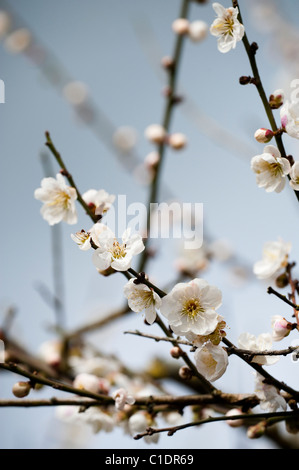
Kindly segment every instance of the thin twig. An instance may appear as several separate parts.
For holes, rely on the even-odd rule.
[[[140,439],[146,436],[150,436],[154,434],[159,433],[167,432],[170,437],[177,431],[196,426],[209,423],[221,421],[236,420],[257,420],[273,418],[283,418],[285,419],[290,418],[294,418],[295,416],[299,416],[299,412],[288,411],[286,412],[260,413],[254,414],[246,414],[227,416],[216,417],[212,417],[198,421],[191,422],[176,426],[161,428],[154,428],[150,427],[144,432],[136,435],[134,438],[136,440]]]

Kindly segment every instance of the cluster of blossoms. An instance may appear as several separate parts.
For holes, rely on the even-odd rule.
[[[82,411],[79,405],[58,406],[56,410],[56,417],[71,426],[77,425],[90,427],[94,433],[103,432],[111,432],[117,427],[121,428],[125,433],[133,436],[140,432],[144,432],[148,426],[156,426],[156,419],[154,415],[146,411],[140,411],[134,405],[137,398],[147,397],[151,395],[161,395],[161,390],[148,381],[142,376],[134,375],[134,377],[127,373],[122,363],[117,358],[101,355],[87,346],[79,351],[75,348],[70,350],[69,361],[70,373],[74,376],[73,385],[76,389],[114,398],[114,404],[105,406],[92,406]],[[63,344],[53,339],[42,344],[40,351],[40,357],[49,365],[59,368],[63,355]],[[162,414],[163,420],[167,423],[179,424],[181,416],[178,412],[170,411]],[[26,383],[20,383],[15,385],[16,396],[23,397],[27,390]],[[159,434],[145,438],[146,443],[156,443],[159,439]]]

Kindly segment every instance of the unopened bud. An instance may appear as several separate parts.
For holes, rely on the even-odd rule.
[[[151,152],[145,157],[144,162],[145,166],[149,169],[157,168],[155,167],[158,165],[160,158],[160,156],[158,152]]]
[[[249,427],[247,431],[247,437],[250,439],[254,439],[262,437],[265,433],[266,429],[266,422],[264,421],[262,421],[257,424]]]
[[[170,353],[173,358],[178,359],[181,355],[181,351],[179,347],[175,346],[172,349],[171,347]]]
[[[243,425],[244,424],[244,420],[242,419],[233,419],[225,421],[227,424],[232,427],[239,427]],[[243,414],[241,413],[243,412],[239,409],[235,408],[230,410],[226,413],[226,416],[235,416]]]
[[[284,93],[282,89],[279,89],[275,91],[270,95],[269,100],[269,104],[272,110],[273,109],[277,109],[283,105],[284,97]]]
[[[184,380],[188,381],[192,379],[193,374],[190,368],[186,366],[182,366],[179,371],[179,376]]]
[[[175,33],[179,35],[183,35],[188,34],[189,30],[189,22],[187,19],[181,18],[179,18],[175,20],[172,25],[172,28]]]
[[[250,83],[251,83],[251,77],[249,76],[241,76],[239,79],[239,83],[242,85],[246,85]]]
[[[260,143],[269,143],[274,135],[273,131],[263,128],[261,128],[257,130],[254,135],[255,139]]]
[[[276,285],[278,288],[282,288],[286,287],[289,283],[289,279],[286,273],[283,273],[277,277],[275,281]]]
[[[187,142],[187,139],[185,135],[181,133],[175,133],[171,135],[170,135],[168,139],[168,143],[173,149],[178,150],[182,149],[186,146]]]
[[[163,57],[161,61],[161,65],[166,69],[170,69],[174,66],[174,62],[172,58],[168,56],[164,56],[166,57]]]
[[[207,35],[208,29],[208,25],[203,21],[200,20],[190,23],[189,28],[189,35],[190,39],[194,42],[199,42],[203,40]]]
[[[279,315],[272,316],[272,320],[271,324],[273,331],[272,336],[274,341],[279,341],[288,336],[290,332],[292,329],[292,324],[289,322],[283,317]]]
[[[13,394],[18,398],[23,398],[29,395],[31,388],[31,386],[29,382],[18,382],[13,386],[12,390]]]
[[[162,126],[158,124],[153,124],[149,126],[148,126],[145,131],[145,136],[149,141],[153,143],[160,144],[165,140],[166,135],[166,131],[163,126]]]

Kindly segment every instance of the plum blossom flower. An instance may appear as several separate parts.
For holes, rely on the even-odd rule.
[[[135,400],[133,396],[129,395],[127,391],[125,390],[126,389],[120,388],[113,393],[112,396],[115,400],[115,406],[117,410],[122,410],[124,409],[126,404],[133,405],[135,402]]]
[[[281,123],[282,126],[287,133],[289,135],[294,138],[299,139],[299,101],[289,101],[287,100],[282,107],[280,111]]]
[[[145,318],[148,323],[151,324],[155,321],[156,317],[156,309],[159,309],[161,305],[161,298],[150,288],[144,284],[135,284],[134,279],[130,279],[124,287],[124,294],[128,301],[129,306],[131,310],[137,313],[145,311]]]
[[[286,179],[285,177],[291,172],[291,166],[289,162],[286,158],[282,158],[278,149],[271,145],[269,145],[264,148],[264,153],[253,157],[251,161],[251,168],[256,175],[256,180],[258,187],[264,188],[268,192],[272,192],[274,191],[278,193],[282,191],[285,185]]]
[[[218,37],[218,50],[223,53],[225,53],[236,47],[236,43],[242,39],[244,35],[245,30],[243,25],[239,21],[237,17],[239,12],[238,8],[232,8],[234,7],[226,8],[218,3],[213,3],[213,8],[215,12],[218,16],[214,21],[210,28],[211,35]]]
[[[83,194],[82,197],[86,204],[94,211],[96,215],[102,215],[106,213],[111,207],[115,199],[115,195],[111,195],[107,193],[104,189],[97,190],[93,189],[90,189]]]
[[[51,177],[43,178],[41,182],[41,187],[35,190],[34,197],[44,203],[41,209],[41,213],[44,219],[51,225],[61,222],[62,220],[69,224],[73,224],[77,223],[77,214],[75,205],[75,201],[77,198],[77,193],[75,188],[66,185],[65,181],[62,175],[58,173],[55,178]]]
[[[299,161],[295,162],[291,168],[290,175],[291,180],[290,181],[290,186],[296,191],[298,191],[299,189]]]
[[[184,334],[192,332],[198,335],[207,335],[213,332],[217,326],[218,322],[218,316],[216,309],[221,305],[222,299],[221,291],[217,287],[209,285],[207,281],[198,278],[186,283],[178,283],[162,300],[160,311],[168,320],[171,327],[175,334]]]
[[[280,408],[285,412],[287,408],[287,404],[284,398],[280,395],[279,391],[275,386],[264,383],[264,377],[257,373],[256,374],[255,392],[260,401],[260,407],[264,410],[270,412],[275,412]]]
[[[260,334],[257,338],[253,335],[247,332],[241,334],[239,338],[238,343],[239,348],[252,351],[252,352],[259,351],[264,351],[271,350],[272,344],[272,337],[270,333]],[[276,363],[280,357],[276,356],[257,355],[253,357],[252,361],[261,365],[272,365]]]
[[[205,343],[210,342],[214,345],[219,345],[222,340],[222,338],[226,336],[226,332],[224,330],[225,326],[226,328],[226,323],[221,315],[218,315],[217,319],[218,323],[214,331],[208,335],[197,335],[192,332],[190,332],[185,335],[188,341],[192,342],[195,346],[200,347],[205,344]]]
[[[90,249],[92,245],[92,244],[98,246],[97,243],[98,236],[104,231],[108,230],[112,235],[113,233],[105,224],[98,222],[97,223],[93,225],[89,231],[81,230],[81,231],[71,235],[72,240],[78,245],[80,250],[86,251]]]
[[[94,433],[99,433],[97,432],[103,431],[108,433],[113,431],[114,425],[114,421],[112,416],[106,412],[102,411],[99,407],[89,407],[84,413],[80,413],[82,421],[91,426]]]
[[[279,315],[274,315],[272,318],[271,325],[273,332],[272,330],[272,335],[273,341],[279,341],[283,339],[284,337],[288,336],[292,328],[291,323],[289,322],[283,317]]]
[[[258,261],[254,264],[253,271],[256,276],[260,279],[267,279],[271,277],[275,274],[282,268],[286,266],[288,261],[288,255],[291,249],[291,243],[280,240],[271,242],[273,241],[266,242],[263,248],[262,260]]]
[[[151,415],[148,413],[144,411],[139,411],[135,413],[129,418],[128,424],[130,433],[133,435],[144,432],[147,428],[154,425],[155,424]],[[149,444],[152,443],[157,443],[159,439],[159,433],[154,434],[146,436],[143,438],[145,442]]]
[[[73,386],[78,389],[83,390],[85,390],[96,394],[98,393],[102,393],[103,389],[103,382],[102,384],[103,379],[101,379],[98,377],[92,374],[85,373],[81,373],[76,376],[73,382]]]
[[[141,253],[144,249],[144,245],[141,236],[136,233],[131,235],[131,230],[127,228],[122,237],[122,243],[119,243],[115,237],[114,233],[109,229],[100,233],[95,242],[99,247],[94,251],[93,258],[93,263],[99,271],[103,271],[109,268],[110,266],[117,271],[125,271],[130,268],[133,256]]]
[[[195,21],[194,21],[189,24],[188,33],[190,39],[194,42],[199,42],[206,38],[208,31],[208,26],[204,21],[199,20]]]
[[[228,356],[225,350],[219,345],[214,345],[209,341],[200,347],[196,349],[194,356],[196,367],[199,373],[203,375],[208,381],[213,382],[219,379],[225,372],[227,368],[228,364]]]

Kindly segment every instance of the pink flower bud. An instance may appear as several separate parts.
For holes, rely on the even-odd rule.
[[[270,142],[274,134],[271,130],[263,128],[261,128],[257,130],[254,135],[255,139],[260,143],[266,143]]]
[[[18,382],[13,386],[12,390],[13,394],[18,398],[23,398],[29,395],[31,388],[31,386],[29,382]]]
[[[193,374],[190,368],[186,366],[182,366],[179,371],[179,376],[184,380],[191,380]]]
[[[175,33],[179,35],[183,35],[188,34],[189,30],[189,22],[187,19],[181,18],[179,18],[175,20],[172,25],[172,28]]]
[[[288,336],[292,328],[291,323],[289,322],[283,317],[279,315],[272,316],[272,320],[271,324],[273,331],[272,336],[274,341],[279,341],[283,339],[284,337]]]
[[[175,346],[172,349],[171,347],[170,353],[173,358],[178,359],[181,355],[181,351],[179,347]]]
[[[269,102],[271,108],[273,109],[277,109],[281,106],[282,106],[284,99],[284,93],[282,89],[278,89],[273,92],[274,93],[270,95]]]
[[[261,437],[265,434],[266,429],[266,425],[265,421],[262,421],[257,424],[249,427],[247,431],[247,437],[250,439],[255,439]]]

